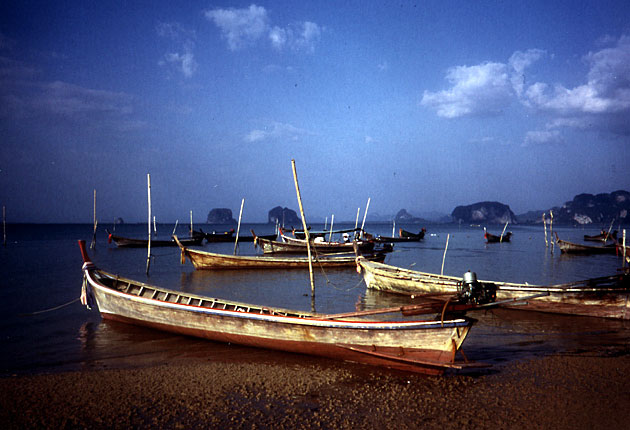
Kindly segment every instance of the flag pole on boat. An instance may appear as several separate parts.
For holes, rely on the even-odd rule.
[[[192,238],[193,234],[193,212],[194,211],[190,210],[190,235]]]
[[[309,265],[309,272],[311,288],[311,295],[314,299],[315,292],[314,279],[312,261],[311,250],[310,237],[305,218],[302,202],[298,181],[297,173],[296,168],[295,161],[296,160],[292,159],[292,167],[298,203],[301,215],[305,237],[307,245],[307,249]]]
[[[147,254],[146,273],[148,276],[150,268],[151,248],[151,235],[152,237],[151,230],[151,186],[150,175],[148,172],[147,177],[147,185],[148,193],[147,191],[148,199],[148,239]]]
[[[243,197],[241,204],[239,216],[237,229],[235,241],[234,250],[234,255],[236,255],[238,245],[238,241],[240,230],[242,216],[244,203],[244,199]]]

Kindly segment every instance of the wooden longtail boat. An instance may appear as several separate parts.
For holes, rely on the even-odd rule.
[[[556,238],[556,242],[560,248],[562,253],[573,254],[591,255],[592,254],[616,254],[618,251],[618,245],[614,243],[598,246],[579,244],[562,240],[559,238],[557,233],[555,233]]]
[[[403,242],[418,242],[422,240],[425,235],[426,230],[424,227],[418,234],[406,231],[401,228],[399,231],[399,237],[379,236],[374,239],[378,242],[392,243]]]
[[[82,302],[89,306],[95,302],[103,318],[211,340],[290,352],[314,355],[435,375],[441,374],[449,368],[477,367],[475,363],[456,363],[455,357],[474,322],[471,318],[460,318],[440,321],[412,320],[385,321],[371,318],[364,311],[345,315],[325,315],[228,301],[161,288],[101,271],[90,261],[84,241],[79,241],[84,262],[83,267],[84,276]],[[376,310],[370,314],[380,313]]]
[[[236,238],[234,229],[225,232],[219,233],[214,232],[210,233],[206,233],[201,230],[201,233],[205,235],[205,238],[208,243],[212,243],[235,242]],[[239,234],[238,239],[239,242],[254,242],[256,236],[240,236]],[[265,235],[260,237],[266,238],[272,240],[276,238],[278,234],[271,234],[269,235]]]
[[[547,295],[528,301],[526,305],[519,305],[519,309],[533,310],[554,313],[625,319],[630,319],[630,274],[626,272],[615,275],[562,284],[545,286],[494,281],[478,281],[484,284],[490,284],[496,286],[496,301],[500,302],[511,299],[525,299],[529,296],[548,293]],[[427,295],[453,295],[461,289],[462,278],[415,271],[370,261],[358,256],[357,263],[368,288],[394,293],[418,296]]]
[[[490,233],[486,231],[485,227],[484,230],[484,237],[488,243],[510,242],[511,236],[512,236],[512,232],[507,232],[501,236],[498,236]]]
[[[129,238],[116,235],[108,232],[108,243],[114,242],[119,247],[125,247],[138,248],[142,247],[146,248],[148,245],[148,239]],[[193,237],[180,239],[181,243],[187,246],[202,245],[205,236],[195,234]],[[170,240],[161,240],[151,239],[151,247],[177,247],[178,245],[172,237]]]
[[[307,244],[305,239],[292,238],[288,236],[281,234],[282,242],[271,240],[256,236],[254,243],[260,246],[265,254],[276,253],[298,253],[302,254],[307,252]],[[353,242],[328,242],[311,240],[311,249],[317,252],[326,253],[347,253],[354,252]],[[375,241],[357,241],[359,248],[362,253],[374,252],[375,245]]]
[[[608,232],[604,230],[601,230],[600,234],[596,235],[584,235],[584,241],[602,242],[606,242],[609,240],[617,240],[617,230],[616,230],[611,233]]]
[[[226,269],[278,269],[309,268],[309,261],[307,256],[286,256],[282,257],[261,255],[249,256],[241,256],[215,253],[188,248],[181,244],[180,247],[182,254],[182,263],[183,265],[187,257],[197,270],[209,269],[217,270]],[[318,253],[313,256],[313,267],[319,266],[328,268],[337,267],[349,267],[354,268],[356,265],[356,256],[354,252],[353,253],[343,254],[338,253],[330,254],[326,254]],[[364,257],[372,261],[384,261],[385,257],[385,253],[375,253]],[[177,235],[174,240],[178,241]]]

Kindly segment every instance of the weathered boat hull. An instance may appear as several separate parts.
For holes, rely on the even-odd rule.
[[[337,319],[312,313],[270,308],[226,301],[159,288],[100,271],[88,260],[83,243],[84,265],[84,297],[93,297],[103,318],[150,327],[179,334],[199,337],[217,341],[346,360],[429,374],[441,374],[448,368],[467,367],[454,362],[455,354],[460,348],[474,320],[460,319],[441,321],[383,321],[367,319]]]
[[[257,237],[255,242],[262,247],[263,253],[267,254],[280,253],[295,253],[302,254],[307,253],[306,241],[298,239],[283,237],[283,242]],[[353,242],[345,243],[319,243],[311,241],[311,250],[323,253],[343,253],[354,252]],[[363,253],[368,253],[374,251],[375,243],[370,241],[358,241],[359,250]]]
[[[556,242],[562,253],[573,254],[589,255],[596,254],[614,254],[618,253],[617,245],[615,243],[607,245],[597,246],[578,244],[559,239],[559,238],[556,232]]]
[[[545,286],[492,281],[479,281],[483,283],[490,283],[496,286],[496,301],[525,299],[533,295],[546,294],[544,296],[529,300],[523,305],[519,305],[518,309],[534,310],[555,313],[622,319],[630,319],[630,279],[627,273],[564,284]],[[427,295],[441,295],[450,296],[458,292],[460,278],[410,270],[357,258],[367,287],[385,292],[418,296]]]
[[[237,256],[207,252],[183,247],[182,250],[183,255],[190,260],[196,270],[225,270],[236,269],[240,270],[253,269],[294,269],[309,268],[309,262],[308,257],[304,256],[279,257],[269,256]],[[312,265],[315,267],[335,268],[340,267],[355,267],[356,263],[356,258],[354,254],[342,255],[336,254],[324,256],[319,254],[313,258]],[[384,261],[386,254],[373,254],[375,255],[365,257],[374,261]]]
[[[118,247],[137,248],[146,248],[148,245],[148,239],[142,239],[128,238],[110,234],[109,237],[109,242],[113,241]],[[177,243],[172,239],[170,240],[151,240],[151,247],[178,247]],[[201,245],[204,238],[203,236],[195,236],[191,238],[185,238],[179,239],[183,244],[187,246]]]

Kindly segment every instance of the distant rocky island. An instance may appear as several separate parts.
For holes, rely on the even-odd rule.
[[[275,224],[277,223],[281,225],[301,225],[301,219],[297,215],[295,211],[285,207],[278,206],[271,209],[268,213],[268,222]]]
[[[610,193],[594,194],[580,194],[562,205],[545,210],[537,210],[517,215],[504,203],[489,201],[480,202],[467,205],[457,206],[450,215],[431,220],[415,216],[403,208],[394,216],[367,217],[373,222],[389,222],[394,221],[401,224],[429,224],[454,223],[480,225],[497,224],[541,224],[544,212],[548,221],[552,210],[554,223],[568,225],[608,224],[614,221],[623,224],[630,224],[630,192],[621,190]],[[268,222],[274,224],[301,226],[301,219],[295,211],[286,207],[276,206],[268,212]],[[232,210],[225,208],[214,208],[208,215],[208,223],[219,224],[227,224],[236,223],[232,215]]]
[[[509,223],[513,224],[517,223],[517,219],[515,215],[512,211],[509,206],[498,202],[479,202],[471,205],[463,206],[457,206],[451,214],[453,222],[471,224],[502,224]]]
[[[236,224],[236,220],[233,217],[231,209],[227,208],[213,208],[209,213],[207,217],[207,223],[212,224]]]

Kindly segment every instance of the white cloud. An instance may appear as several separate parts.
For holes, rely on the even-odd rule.
[[[156,26],[156,30],[159,36],[168,40],[173,44],[177,46],[176,51],[167,53],[163,57],[158,63],[161,66],[173,66],[177,71],[182,73],[185,78],[191,78],[196,71],[198,66],[193,51],[195,45],[194,41],[196,37],[196,33],[192,30],[187,29],[178,23],[160,23]]]
[[[624,111],[630,111],[630,37],[622,36],[617,42],[616,46],[587,54],[584,58],[590,67],[587,77],[587,83],[571,88],[567,88],[559,83],[553,86],[538,82],[530,86],[525,93],[527,104],[538,109],[554,112],[561,115],[600,114],[612,114]]]
[[[451,89],[437,92],[425,91],[421,101],[422,105],[435,109],[438,115],[447,118],[454,118],[469,115],[479,115],[496,114],[509,105],[514,93],[509,77],[508,68],[504,63],[485,63],[477,66],[459,66],[450,68],[447,72],[446,78],[452,85]]]
[[[531,49],[524,52],[520,51],[516,51],[510,58],[508,62],[512,69],[511,81],[516,94],[520,97],[523,92],[525,80],[524,73],[525,69],[538,60],[545,54],[545,51],[538,49]]]
[[[173,65],[185,76],[183,77],[189,78],[193,76],[197,69],[198,65],[195,60],[194,55],[190,46],[184,46],[184,53],[171,53],[165,54],[163,61],[160,61],[159,65],[164,65],[169,64]]]
[[[307,134],[304,130],[295,127],[289,124],[275,122],[261,130],[259,129],[253,130],[245,136],[245,141],[251,143],[269,140],[279,140],[298,141],[301,135]]]
[[[317,43],[321,38],[322,29],[318,24],[308,21],[300,22],[283,27],[275,25],[271,26],[267,11],[264,7],[253,4],[247,8],[213,9],[204,12],[205,17],[219,28],[222,37],[226,39],[230,50],[235,51],[243,48],[265,38],[269,41],[272,47],[277,50],[291,49],[295,51],[313,52]]]
[[[544,130],[542,131],[528,131],[525,137],[524,145],[531,145],[535,144],[539,145],[544,144],[561,144],[565,142],[558,130]]]
[[[434,109],[439,117],[452,118],[467,116],[496,114],[515,101],[548,117],[548,129],[557,131],[563,127],[605,131],[621,135],[630,135],[630,123],[627,119],[630,114],[630,36],[624,35],[612,42],[612,46],[589,53],[582,58],[590,66],[584,83],[571,88],[558,83],[553,85],[543,82],[538,82],[528,85],[525,79],[527,69],[548,54],[540,49],[516,51],[506,63],[489,62],[471,66],[459,66],[448,69],[446,79],[452,84],[449,89],[435,92],[424,91],[421,105]],[[559,136],[546,131],[526,136],[526,142],[557,141]],[[599,41],[611,44],[611,39]]]
[[[207,19],[211,20],[221,31],[223,37],[227,39],[228,45],[231,50],[237,50],[249,43],[257,40],[269,31],[269,26],[266,8],[252,4],[248,8],[240,9],[231,8],[229,9],[217,9],[209,10],[204,13]]]

